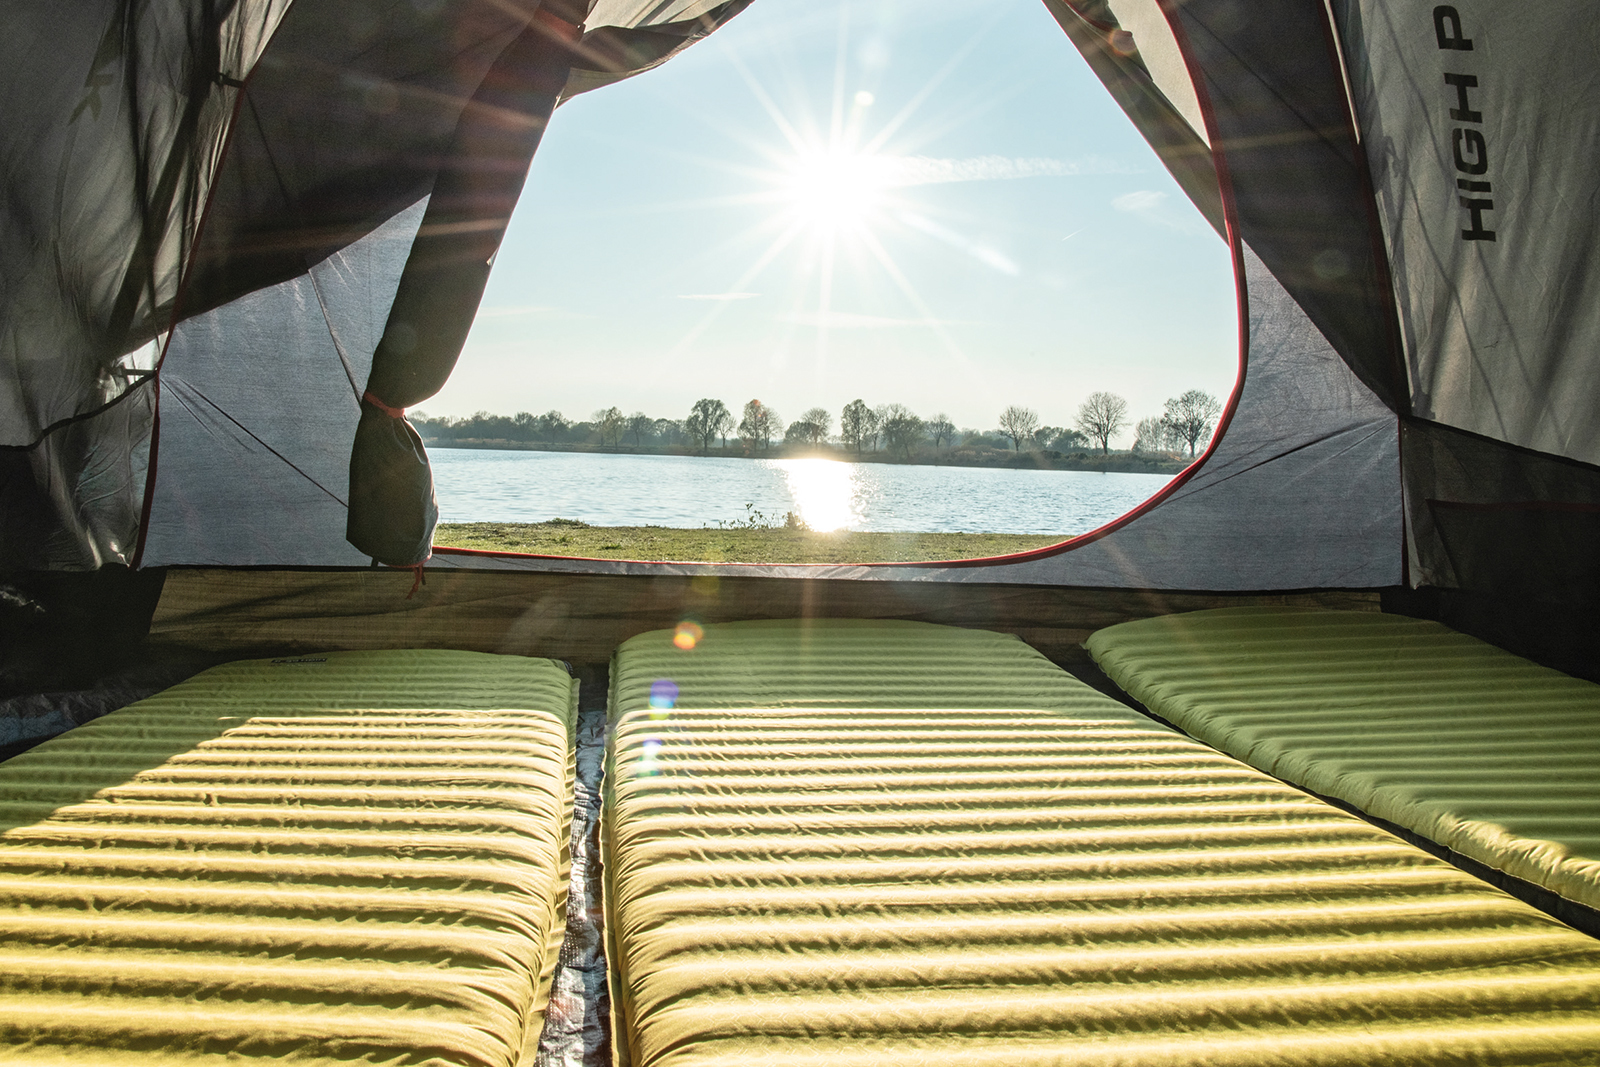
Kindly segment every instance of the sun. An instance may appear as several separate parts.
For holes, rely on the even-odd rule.
[[[891,160],[880,154],[837,145],[822,149],[802,151],[788,161],[780,188],[786,207],[801,222],[814,231],[833,232],[861,230],[870,226],[884,207],[890,182]]]

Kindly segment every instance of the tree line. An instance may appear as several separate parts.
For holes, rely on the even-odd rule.
[[[573,421],[555,409],[536,415],[525,411],[509,417],[481,411],[466,418],[432,417],[417,411],[410,419],[425,439],[440,444],[493,441],[530,444],[679,449],[705,455],[736,440],[742,453],[765,454],[781,446],[789,450],[835,445],[859,457],[881,452],[909,461],[931,449],[935,456],[957,448],[1083,452],[1096,447],[1103,455],[1130,423],[1128,401],[1112,392],[1091,393],[1079,406],[1070,426],[1045,424],[1033,408],[1011,404],[1000,413],[994,429],[958,428],[943,411],[925,419],[899,402],[870,406],[858,397],[842,407],[837,419],[826,409],[814,406],[787,423],[773,407],[753,398],[736,414],[719,398],[698,399],[683,419],[656,418],[641,411],[626,415],[616,406],[595,411],[588,420]],[[1137,421],[1132,451],[1148,455],[1195,454],[1206,445],[1223,407],[1211,394],[1193,388],[1167,401],[1163,413]]]

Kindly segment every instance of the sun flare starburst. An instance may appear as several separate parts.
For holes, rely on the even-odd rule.
[[[882,155],[836,147],[800,153],[789,164],[780,187],[790,209],[812,228],[824,230],[850,230],[871,225],[885,204],[892,161]]]
[[[706,254],[724,254],[738,248],[749,264],[721,291],[741,293],[774,267],[788,268],[792,278],[792,307],[783,321],[815,325],[813,362],[820,376],[826,373],[831,333],[840,322],[895,321],[924,324],[959,366],[968,366],[966,354],[913,284],[913,275],[895,257],[931,236],[1000,269],[976,254],[977,240],[950,236],[970,223],[958,216],[935,222],[942,209],[917,194],[917,187],[966,180],[956,163],[920,154],[952,120],[915,121],[936,88],[970,51],[970,43],[890,112],[882,111],[886,99],[866,83],[879,81],[875,69],[852,71],[848,21],[841,21],[830,103],[822,93],[773,91],[800,87],[747,65],[735,54],[729,58],[778,134],[738,130],[735,135],[761,162],[732,168],[751,181],[751,191],[727,202],[772,209],[736,236]],[[674,347],[674,354],[687,353],[729,308],[730,301],[715,301]],[[854,307],[887,304],[891,314],[874,316],[835,307],[836,296]],[[787,334],[779,343],[785,351],[790,343]]]

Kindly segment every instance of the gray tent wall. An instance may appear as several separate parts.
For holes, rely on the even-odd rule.
[[[1596,658],[1595,604],[1600,604],[1600,380],[1600,176],[1592,160],[1600,135],[1600,98],[1593,75],[1600,25],[1584,5],[1544,4],[1512,7],[1476,0],[1448,4],[1343,0],[1334,4],[1395,284],[1409,380],[1409,408],[1402,425],[1410,584],[1434,590],[1421,607],[1509,646],[1531,651],[1554,644],[1565,663]]]
[[[374,353],[424,210],[420,201],[302,274],[185,321],[175,329],[162,370],[160,457],[145,534],[143,564],[364,566],[370,560],[345,540],[350,454]],[[271,379],[237,372],[249,366],[274,366]],[[282,378],[297,383],[292,391],[280,388]]]

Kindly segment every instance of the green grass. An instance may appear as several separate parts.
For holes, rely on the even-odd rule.
[[[658,561],[779,563],[849,563],[940,560],[1004,555],[1059,543],[1064,536],[995,534],[818,532],[782,527],[683,529],[663,527],[595,527],[573,520],[556,519],[540,523],[492,523],[440,524],[434,542],[442,546],[551,555]]]

